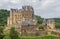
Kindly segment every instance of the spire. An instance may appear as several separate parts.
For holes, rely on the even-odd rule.
[[[42,24],[45,25],[47,23],[45,17]]]

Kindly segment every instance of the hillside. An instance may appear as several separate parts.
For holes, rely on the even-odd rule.
[[[54,18],[55,22],[55,26],[56,28],[60,28],[60,18]]]

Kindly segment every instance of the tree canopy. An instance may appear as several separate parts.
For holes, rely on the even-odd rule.
[[[9,15],[9,11],[8,10],[0,9],[0,26],[3,26],[7,24],[7,18]]]

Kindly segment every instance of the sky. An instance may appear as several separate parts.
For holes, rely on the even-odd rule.
[[[44,18],[58,18],[56,17],[60,18],[60,0],[0,0],[0,9],[7,9],[14,8],[18,9],[16,8],[20,9],[23,5],[29,5],[33,7],[34,8],[34,12],[35,14],[40,16]]]

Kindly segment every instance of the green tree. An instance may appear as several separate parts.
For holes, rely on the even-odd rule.
[[[55,23],[55,27],[58,28],[60,28],[60,23]]]
[[[2,39],[10,39],[12,38],[8,35],[7,35]]]
[[[40,24],[38,28],[40,30],[44,30],[44,26],[43,26]]]
[[[8,10],[0,9],[0,26],[3,26],[7,24],[7,18],[9,15],[9,11]]]
[[[3,39],[4,36],[3,31],[3,27],[0,27],[0,39]]]
[[[39,16],[35,15],[35,17],[37,20],[38,25],[39,24],[42,24],[43,18],[42,18]]]
[[[19,35],[17,31],[16,32],[14,27],[12,27],[10,31],[10,35],[11,39],[20,39],[18,35]]]

